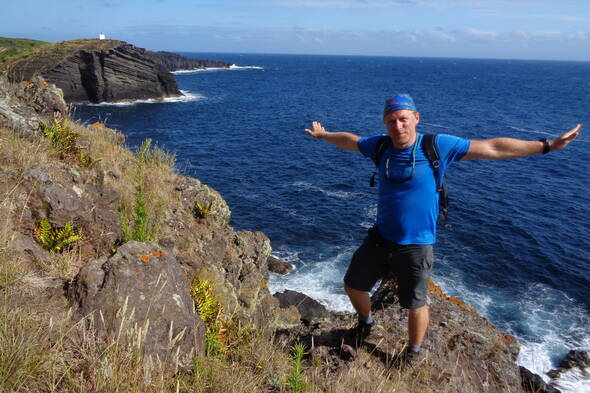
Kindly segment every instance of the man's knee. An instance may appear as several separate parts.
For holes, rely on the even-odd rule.
[[[350,297],[359,296],[359,295],[362,296],[369,293],[366,291],[358,290],[351,287],[345,282],[344,285],[344,290],[346,294]]]

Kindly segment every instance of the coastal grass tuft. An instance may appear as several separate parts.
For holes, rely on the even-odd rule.
[[[28,170],[33,167],[45,166],[51,160],[52,148],[42,139],[37,139],[33,140],[20,137],[16,132],[10,129],[0,127],[0,146],[2,146],[2,153],[0,156],[0,164],[4,170],[14,172],[18,179]],[[24,150],[28,154],[21,154]],[[15,183],[18,184],[20,180],[16,180]]]

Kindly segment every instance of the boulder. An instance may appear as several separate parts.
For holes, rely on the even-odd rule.
[[[580,350],[570,350],[566,356],[562,360],[558,365],[557,369],[552,369],[547,373],[550,377],[555,379],[559,377],[561,373],[565,372],[571,369],[577,368],[584,373],[586,373],[586,368],[590,367],[590,357],[588,351]]]
[[[526,393],[561,393],[561,391],[545,383],[545,381],[537,374],[533,373],[529,370],[524,367],[520,366],[519,368],[522,381],[522,386]]]
[[[270,255],[267,260],[268,266],[269,271],[270,271],[277,274],[283,275],[289,273],[294,270],[294,266],[289,263],[281,260],[271,255]]]
[[[192,366],[195,355],[204,355],[204,324],[196,313],[190,293],[189,283],[185,277],[176,258],[160,248],[154,243],[141,243],[132,241],[121,246],[114,255],[109,258],[105,257],[92,261],[82,268],[71,285],[71,300],[74,306],[73,318],[77,320],[86,319],[90,327],[96,330],[100,336],[115,340],[124,340],[126,344],[139,347],[147,359],[175,364],[187,368]]]
[[[583,350],[570,350],[563,360],[560,363],[558,367],[561,369],[566,370],[574,368],[578,368],[582,371],[590,366],[590,357],[588,352]]]
[[[38,129],[40,120],[47,120],[56,116],[66,118],[68,111],[67,106],[64,100],[62,91],[53,84],[48,84],[42,77],[36,77],[29,81],[22,82],[16,85],[11,85],[4,79],[0,77],[0,127],[11,128],[15,130],[22,136],[28,138],[33,138],[39,135]]]
[[[317,301],[302,293],[290,290],[286,290],[281,293],[277,293],[274,295],[279,301],[281,308],[287,308],[294,305],[298,310],[301,316],[301,320],[307,323],[311,323],[312,321],[328,317],[330,314],[326,307]]]

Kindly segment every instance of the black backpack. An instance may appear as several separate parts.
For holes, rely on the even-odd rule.
[[[439,172],[440,162],[440,158],[436,144],[436,135],[432,134],[424,134],[421,145],[423,150],[431,165],[435,179],[437,190],[439,194],[439,219],[444,220],[447,218],[448,212],[448,199],[444,177],[442,179]],[[378,142],[374,161],[376,168],[370,180],[370,187],[375,187],[375,176],[379,166],[380,161],[385,151],[391,144],[391,140],[389,136],[382,136]]]

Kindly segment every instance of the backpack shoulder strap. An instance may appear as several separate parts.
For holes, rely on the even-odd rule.
[[[379,140],[376,147],[375,156],[373,160],[375,164],[376,168],[370,180],[370,187],[375,187],[375,178],[377,171],[379,167],[379,164],[384,153],[391,143],[391,139],[387,136],[382,136]]]
[[[440,157],[436,143],[436,135],[432,134],[424,134],[422,141],[422,148],[432,167],[435,177],[436,189],[439,194],[439,218],[443,220],[447,218],[448,212],[448,198],[444,178],[440,176]]]

